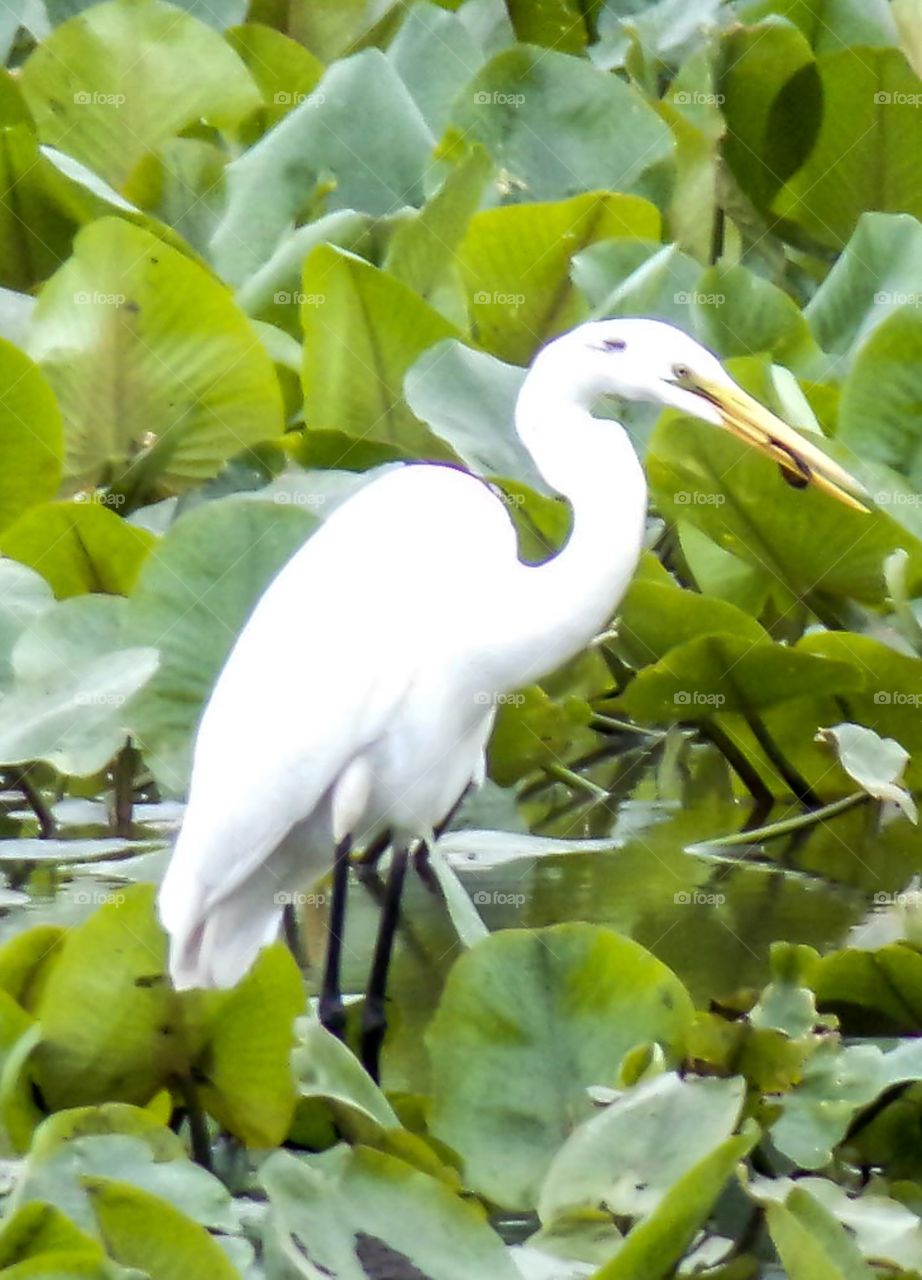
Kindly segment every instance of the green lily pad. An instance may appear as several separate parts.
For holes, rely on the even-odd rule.
[[[814,594],[851,597],[867,604],[882,604],[886,594],[882,563],[899,546],[909,551],[912,580],[922,580],[922,543],[882,509],[867,513],[846,508],[817,490],[795,490],[785,483],[771,463],[720,429],[665,414],[656,427],[647,456],[647,473],[658,508],[666,516],[692,523],[726,551],[770,573],[794,595],[809,597]]]
[[[670,650],[698,637],[718,632],[736,636],[753,644],[768,641],[768,635],[754,619],[732,604],[696,592],[684,591],[672,584],[635,579],[618,609],[617,622],[618,647],[632,666],[640,668],[661,660]]]
[[[144,1104],[174,1075],[188,1070],[189,1053],[182,1027],[176,997],[165,979],[165,939],[154,917],[154,886],[130,886],[69,933],[46,980],[37,1010],[43,1039],[36,1055],[36,1071],[42,1095],[52,1109],[115,1101]]]
[[[53,393],[41,373],[24,354],[6,341],[0,340],[0,376],[4,389],[0,401],[0,529],[6,528],[32,506],[54,497],[60,482],[63,441],[61,418]]]
[[[295,1275],[307,1278],[334,1273],[341,1280],[365,1280],[374,1272],[425,1276],[429,1280],[467,1280],[474,1275],[513,1280],[517,1273],[501,1242],[475,1207],[438,1181],[394,1157],[363,1147],[350,1150],[341,1146],[324,1157],[299,1161],[286,1152],[275,1152],[262,1166],[260,1177],[269,1194],[271,1210],[266,1242],[269,1258],[297,1258]]]
[[[665,1280],[691,1244],[739,1164],[755,1145],[760,1135],[758,1128],[750,1119],[739,1134],[727,1139],[688,1170],[675,1182],[651,1215],[632,1229],[612,1260],[596,1272],[596,1280]]]
[[[722,108],[728,127],[723,146],[724,156],[744,192],[759,208],[766,208],[783,183],[799,169],[811,151],[820,125],[822,103],[820,83],[810,45],[801,32],[791,24],[776,22],[749,26],[739,26],[725,34],[720,41],[715,88],[723,99]]]
[[[852,235],[805,309],[804,314],[821,348],[844,359],[853,354],[878,324],[893,312],[922,295],[922,226],[910,215],[869,212],[861,216]]]
[[[849,1234],[836,1221],[832,1214],[805,1190],[795,1187],[784,1204],[769,1204],[766,1209],[766,1221],[775,1246],[791,1280],[873,1280],[875,1273],[864,1260]]]
[[[281,946],[267,948],[241,983],[219,1001],[204,1026],[208,1044],[195,1069],[202,1103],[224,1128],[252,1147],[266,1148],[279,1145],[287,1134],[295,1107],[295,1085],[290,1062],[294,1039],[294,1020],[304,1009],[305,997],[302,979],[291,953]]]
[[[305,204],[319,180],[335,179],[335,190],[325,200],[327,211],[350,209],[381,217],[408,205],[419,208],[424,198],[422,178],[435,140],[408,91],[390,62],[378,49],[368,48],[335,63],[311,92],[267,135],[227,166],[228,198],[226,213],[212,240],[212,257],[223,278],[239,283],[265,262],[295,221],[301,221]]]
[[[399,225],[390,240],[384,265],[386,270],[454,322],[466,328],[466,309],[459,276],[458,250],[472,217],[480,203],[485,185],[494,167],[483,147],[473,146],[459,156],[438,190],[432,194],[414,218]],[[417,8],[411,11],[408,20],[421,11]]]
[[[6,124],[0,131],[0,254],[0,283],[11,289],[30,290],[49,276],[68,257],[75,231],[99,212],[99,202],[61,174],[49,158],[40,150],[33,123]]]
[[[922,175],[915,161],[914,135],[922,84],[900,51],[894,48],[847,48],[820,55],[815,62],[822,88],[823,115],[819,133],[806,161],[772,200],[773,212],[796,223],[820,244],[838,249],[847,243],[862,213],[871,208],[884,212],[922,214]]]
[[[239,1280],[239,1273],[220,1246],[200,1224],[196,1223],[164,1199],[114,1178],[85,1176],[84,1182],[100,1234],[110,1256],[122,1266],[142,1268],[153,1280]]]
[[[95,1233],[95,1221],[83,1178],[101,1176],[115,1177],[151,1194],[162,1197],[190,1219],[212,1229],[234,1232],[238,1229],[238,1217],[231,1196],[218,1179],[189,1160],[181,1139],[158,1123],[147,1111],[124,1104],[110,1103],[98,1107],[73,1109],[52,1115],[38,1127],[11,1202],[17,1209],[28,1204],[52,1204],[80,1227]]]
[[[411,410],[473,471],[484,476],[514,477],[542,493],[546,486],[514,427],[515,401],[523,381],[524,371],[452,338],[436,344],[422,353],[407,372],[404,382],[404,395]]]
[[[798,698],[857,692],[865,686],[863,676],[854,666],[834,661],[803,661],[810,655],[781,645],[731,634],[702,635],[669,651],[660,661],[640,672],[620,700],[621,707],[637,720],[658,723],[707,720],[719,714],[757,710]]]
[[[76,1266],[82,1275],[104,1276],[103,1250],[98,1240],[81,1230],[51,1204],[30,1203],[6,1218],[0,1234],[0,1270],[9,1272],[11,1276],[39,1275],[56,1275],[67,1267]]]
[[[656,240],[660,232],[660,216],[654,205],[637,197],[598,191],[553,203],[518,204],[485,210],[472,218],[460,250],[459,263],[471,306],[474,331],[479,342],[491,353],[515,364],[526,364],[542,344],[587,318],[588,307],[568,277],[572,257],[592,244],[615,237]]]
[[[831,1161],[833,1151],[844,1138],[856,1114],[893,1086],[922,1078],[922,1049],[917,1039],[907,1039],[896,1048],[883,1052],[875,1044],[863,1043],[841,1047],[833,1037],[820,1046],[806,1063],[803,1080],[796,1088],[777,1099],[782,1113],[772,1127],[772,1140],[780,1152],[804,1169],[821,1169]]]
[[[838,435],[844,444],[866,458],[885,463],[909,478],[915,486],[922,482],[922,452],[919,447],[921,378],[918,365],[922,352],[922,312],[913,300],[883,317],[855,354],[842,388]],[[878,500],[885,504],[888,496],[882,493]]]
[[[459,7],[455,0],[448,3],[414,5],[406,13],[394,38],[388,47],[388,58],[409,90],[421,114],[438,138],[449,124],[453,102],[486,60],[486,32],[468,24],[465,16],[450,11]]]
[[[362,1067],[348,1047],[322,1027],[318,1020],[310,1019],[303,1028],[298,1048],[294,1056],[294,1066],[298,1091],[302,1098],[321,1099],[330,1105],[340,1131],[357,1141],[368,1137],[369,1130],[397,1128],[399,1124],[398,1118],[384,1094]]]
[[[507,186],[533,200],[558,200],[590,190],[641,191],[645,171],[671,157],[671,133],[639,92],[581,59],[532,45],[519,45],[497,54],[459,95],[453,114],[454,123],[470,138],[482,143],[506,174]],[[619,121],[618,131],[612,132],[611,120]]]
[[[22,69],[22,88],[44,142],[61,147],[117,186],[121,184],[141,156],[203,117],[219,127],[233,125],[260,104],[259,91],[241,60],[218,35],[193,18],[158,0],[111,0],[69,20],[39,44]],[[195,77],[187,74],[190,64],[201,69]],[[139,60],[136,52],[143,47],[146,55]]]
[[[126,523],[105,506],[96,502],[70,502],[66,503],[43,503],[30,509],[0,537],[0,546],[4,554],[40,573],[60,599],[94,591],[126,596],[134,587],[140,568],[156,541],[149,532]]]
[[[52,963],[67,932],[61,927],[54,925],[37,925],[17,933],[0,947],[0,988],[8,993],[26,1010],[33,1012],[42,977]],[[33,846],[39,842],[31,840]]]
[[[305,263],[302,321],[305,336],[303,378],[308,434],[312,429],[343,432],[347,439],[387,443],[408,456],[452,459],[454,454],[413,415],[403,396],[403,376],[421,353],[436,342],[458,335],[449,322],[397,279],[354,256],[324,244],[315,249]]]
[[[304,100],[315,88],[324,71],[323,63],[300,43],[272,27],[255,21],[231,27],[224,38],[246,66],[262,94],[263,102],[244,122],[243,132],[249,139],[264,133]]]
[[[662,1044],[671,1060],[678,1052],[693,1009],[684,987],[668,969],[637,944],[606,929],[579,923],[530,931],[510,930],[491,936],[467,952],[453,967],[427,1038],[432,1066],[431,1132],[462,1155],[467,1182],[497,1203],[518,1208],[533,1207],[551,1160],[571,1128],[591,1113],[587,1087],[614,1083],[622,1057],[634,1046],[652,1040]]]
[[[651,1214],[675,1181],[715,1148],[733,1136],[744,1100],[744,1082],[741,1077],[719,1080],[685,1078],[668,1072],[625,1091],[601,1112],[575,1128],[551,1163],[542,1188],[538,1211],[544,1224],[568,1214],[602,1205],[617,1218],[639,1219]]]
[[[234,454],[282,433],[282,397],[271,360],[226,289],[198,264],[144,230],[117,219],[101,219],[78,235],[73,255],[43,290],[33,320],[31,350],[56,392],[65,419],[66,472],[74,487],[118,481],[131,492],[173,492],[210,477]]]
[[[101,770],[113,757],[129,737],[127,703],[153,675],[159,660],[155,649],[138,647],[120,649],[83,660],[48,674],[43,679],[20,681],[0,702],[0,761],[10,765],[44,759],[63,773],[87,777]]]
[[[30,623],[52,607],[53,595],[49,584],[42,576],[26,566],[13,560],[0,560],[0,686],[6,687],[12,677],[11,658],[15,640]]]

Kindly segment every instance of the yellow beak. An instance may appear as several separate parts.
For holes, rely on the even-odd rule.
[[[861,499],[869,495],[863,486],[809,440],[775,415],[740,388],[708,383],[696,376],[693,383],[686,384],[686,388],[710,402],[719,412],[724,426],[739,438],[778,463],[786,479],[796,487],[815,486],[849,507],[867,513],[869,509]]]

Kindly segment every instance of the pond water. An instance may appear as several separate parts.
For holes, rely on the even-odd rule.
[[[601,821],[597,804],[573,805],[567,817],[552,818],[549,802],[532,825],[566,838],[566,852],[544,852],[549,841],[510,832],[493,842],[476,832],[451,835],[452,863],[488,929],[542,926],[575,919],[611,926],[648,947],[683,979],[699,1006],[728,1001],[743,988],[758,988],[767,979],[770,945],[776,940],[808,943],[824,952],[845,944],[874,946],[911,933],[922,894],[914,890],[922,871],[922,834],[903,818],[864,804],[817,825],[759,844],[707,849],[706,842],[742,830],[750,809],[713,793],[703,802],[644,800],[642,782],[631,797],[608,807]],[[0,942],[33,923],[78,923],[128,883],[161,878],[181,809],[175,805],[138,806],[135,840],[112,840],[102,805],[66,800],[57,809],[59,841],[38,840],[31,817],[11,806],[0,826],[0,859],[10,888],[0,900]],[[444,898],[411,872],[390,986],[392,1029],[386,1060],[388,1084],[414,1092],[425,1089],[424,1029],[461,942]],[[375,875],[351,886],[344,958],[344,984],[350,992],[363,990],[382,887]],[[314,974],[323,954],[328,896],[321,889],[304,904],[301,923],[304,947]],[[573,837],[595,836],[589,852],[573,851]],[[777,821],[802,811],[780,808],[768,820]]]

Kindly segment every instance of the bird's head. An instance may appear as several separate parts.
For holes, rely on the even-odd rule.
[[[669,407],[727,430],[778,463],[786,479],[796,487],[816,486],[850,506],[864,511],[862,486],[820,449],[743,390],[726,371],[716,356],[682,331],[662,321],[630,318],[585,323],[549,344],[538,357],[552,374],[557,365],[560,373],[589,402],[607,395]]]

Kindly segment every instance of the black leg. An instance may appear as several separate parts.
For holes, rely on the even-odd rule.
[[[400,902],[407,862],[407,847],[400,844],[392,852],[380,927],[377,938],[362,1019],[361,1057],[364,1067],[374,1079],[378,1081],[380,1052],[387,1027],[386,990],[388,972],[400,911]]]
[[[422,882],[429,891],[434,894],[441,894],[441,887],[437,877],[431,866],[429,842],[422,841],[414,848],[413,859],[413,865]],[[434,828],[433,835],[434,840],[438,840],[445,831],[472,790],[474,784],[468,783],[455,803],[440,823]]]
[[[469,782],[465,787],[454,804],[438,825],[434,829],[434,837],[437,841],[445,831],[456,815],[471,792],[474,788],[474,784]]]
[[[354,869],[359,882],[373,890],[381,882],[378,873],[378,863],[386,851],[391,840],[391,831],[387,828],[370,844],[354,862]]]
[[[306,965],[305,954],[301,942],[300,929],[297,914],[292,903],[288,903],[283,907],[282,926],[282,931],[285,942],[299,968],[304,969]]]
[[[321,1024],[329,1031],[340,1039],[345,1039],[346,1018],[341,989],[341,958],[350,863],[351,837],[345,837],[336,848],[332,876],[332,892],[325,968],[319,1000],[319,1016]]]
[[[421,881],[428,891],[436,895],[441,895],[441,886],[437,876],[431,865],[430,848],[428,842],[422,841],[415,846],[413,853],[413,866]]]

